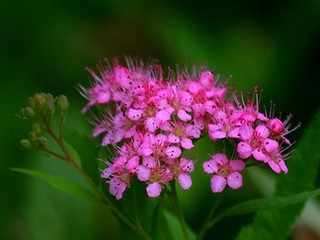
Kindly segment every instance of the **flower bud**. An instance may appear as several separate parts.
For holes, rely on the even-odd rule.
[[[52,116],[53,115],[55,111],[55,107],[53,103],[47,103],[46,108],[44,113],[47,115]]]
[[[35,117],[35,113],[33,109],[30,107],[24,107],[26,108],[22,108],[21,111],[22,117],[26,119],[30,119]]]
[[[30,149],[31,148],[31,144],[29,140],[25,139],[22,139],[20,142],[21,146],[26,149]]]
[[[30,97],[28,101],[28,103],[29,107],[34,109],[35,107],[35,102],[34,98]]]
[[[42,110],[45,105],[45,97],[43,93],[36,93],[34,96],[35,107],[40,110]]]
[[[29,138],[32,142],[36,142],[38,138],[38,137],[34,132],[30,132],[29,134]]]
[[[45,100],[48,105],[50,104],[54,104],[54,99],[52,95],[53,94],[47,93],[49,94],[45,94]]]
[[[39,137],[36,142],[37,146],[38,147],[43,149],[46,148],[48,143],[47,138],[46,139],[43,135],[42,137]]]
[[[33,133],[37,136],[39,136],[40,135],[42,130],[41,131],[41,127],[40,124],[36,123],[33,124],[32,133]]]
[[[66,96],[62,95],[60,95],[57,100],[57,107],[62,111],[64,111],[68,109],[69,105],[68,98]]]

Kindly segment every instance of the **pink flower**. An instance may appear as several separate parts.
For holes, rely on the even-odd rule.
[[[170,68],[168,74],[165,78],[161,66],[157,64],[143,65],[142,60],[127,58],[127,66],[122,66],[116,58],[113,63],[98,67],[99,73],[89,70],[93,80],[90,88],[80,87],[81,93],[88,101],[82,112],[98,104],[100,112],[91,119],[94,125],[93,136],[97,137],[103,133],[102,146],[112,146],[115,156],[112,162],[107,162],[107,167],[103,170],[102,177],[106,179],[109,184],[109,192],[117,198],[121,199],[126,188],[130,186],[132,176],[147,184],[146,190],[148,197],[158,197],[165,185],[171,181],[176,180],[184,191],[192,186],[192,179],[190,174],[194,169],[194,160],[182,158],[182,149],[187,150],[192,149],[195,144],[195,140],[207,134],[214,141],[225,139],[229,140],[238,159],[230,161],[224,153],[218,153],[212,156],[212,159],[203,163],[203,168],[206,173],[212,174],[211,183],[212,192],[221,192],[227,186],[236,189],[242,187],[242,177],[240,173],[245,167],[245,159],[252,156],[257,160],[267,164],[276,173],[288,171],[285,161],[290,153],[284,154],[283,143],[292,145],[286,136],[300,126],[290,129],[290,114],[284,121],[274,117],[274,106],[271,106],[270,113],[260,113],[259,108],[260,99],[257,86],[252,97],[248,94],[246,101],[243,95],[237,96],[233,89],[233,101],[228,100],[229,90],[224,82],[219,85],[212,72],[202,68],[193,68],[191,73],[186,69],[178,69],[175,74]]]
[[[282,152],[278,149],[276,149],[272,152],[268,153],[268,156],[266,160],[265,161],[274,172],[279,173],[282,171],[285,173],[289,172],[288,171],[288,169],[285,163],[285,160],[281,153]]]
[[[217,123],[211,124],[209,124],[208,127],[209,137],[214,140],[222,139],[227,137],[232,138],[239,138],[239,124],[229,116],[226,112],[220,110],[215,113],[214,118],[216,122]]]
[[[170,166],[170,168],[173,174],[173,178],[178,180],[179,183],[182,189],[186,190],[190,188],[192,185],[192,180],[189,174],[194,170],[194,164],[192,160],[189,160],[185,158],[181,158],[180,161],[174,161]]]
[[[188,112],[191,112],[191,106],[193,99],[192,95],[187,91],[179,90],[182,88],[173,84],[172,86],[168,86],[168,91],[170,95],[169,102],[172,107],[180,120],[185,121],[183,122],[189,121],[192,119],[192,115]]]
[[[103,80],[94,73],[94,71],[90,70],[89,71],[95,81],[96,85],[95,85],[90,89],[85,89],[84,87],[80,87],[82,96],[83,96],[89,100],[89,102],[86,106],[82,111],[84,113],[91,107],[94,105],[99,104],[105,104],[109,102],[111,98],[110,85],[109,83],[103,83]]]
[[[237,146],[237,151],[240,157],[244,159],[248,158],[252,155],[256,159],[260,161],[265,161],[267,158],[267,153],[272,152],[278,148],[279,146],[278,142],[269,138],[270,132],[266,126],[262,125],[257,126],[255,129],[250,125],[245,124],[240,127],[239,131],[241,142]]]
[[[102,143],[103,146],[106,146],[110,144],[115,144],[123,140],[123,138],[130,138],[135,134],[136,130],[136,126],[132,120],[131,120],[121,112],[119,112],[112,118],[110,115],[109,119],[103,120],[99,123],[96,126],[96,127],[93,132],[93,136],[97,136],[103,132],[107,132],[107,133],[104,137]]]
[[[144,138],[143,142],[138,150],[141,155],[145,156],[149,156],[151,155],[157,159],[161,160],[166,161],[169,159],[173,159],[178,158],[181,154],[182,152],[180,148],[172,144],[168,141],[168,137],[162,134],[158,134],[155,136],[154,134],[148,133],[144,136]]]
[[[233,90],[233,98],[237,108],[234,113],[234,116],[239,119],[241,119],[247,122],[248,123],[252,123],[257,120],[263,121],[267,121],[267,117],[263,114],[259,112],[259,107],[260,99],[258,93],[258,87],[255,87],[254,92],[254,93],[251,100],[249,98],[246,103],[242,94],[242,92],[239,98],[236,94],[235,90],[234,92]],[[249,94],[248,92],[248,96],[250,96]]]
[[[277,118],[272,118],[268,120],[266,124],[268,128],[269,128],[271,132],[272,138],[276,139],[280,139],[285,143],[289,145],[291,145],[290,141],[285,136],[290,133],[294,131],[301,126],[301,123],[298,123],[294,128],[290,129],[291,128],[291,124],[290,126],[289,122],[293,115],[289,114],[284,122]],[[270,110],[273,111],[273,109]]]
[[[239,189],[242,185],[242,176],[239,171],[243,170],[245,167],[245,163],[241,160],[229,160],[225,154],[221,153],[216,153],[218,154],[213,155],[211,160],[207,161],[203,163],[203,168],[205,172],[209,174],[213,174],[211,181],[211,188],[212,192],[216,193],[221,192],[225,189],[226,185],[227,185],[233,189]]]
[[[130,186],[130,181],[132,174],[138,166],[139,160],[138,158],[134,157],[128,160],[125,157],[121,156],[114,159],[113,164],[106,168],[103,172],[101,176],[103,178],[104,178],[108,179],[109,187],[109,192],[116,197],[117,200],[121,199],[126,188]]]
[[[162,191],[162,189],[163,185],[172,180],[173,178],[172,172],[167,168],[165,166],[161,165],[160,161],[150,156],[148,157],[144,157],[142,165],[138,166],[136,170],[138,179],[141,181],[144,181],[148,183],[148,185],[146,189],[147,191],[148,196],[154,198],[154,197],[158,197]]]
[[[150,183],[147,187],[146,189],[147,191],[147,195],[152,198],[158,197],[161,193],[162,192],[162,188],[161,184],[157,182],[152,182],[154,183]]]
[[[168,135],[168,142],[173,143],[179,144],[185,149],[191,149],[195,146],[194,145],[192,141],[192,138],[198,138],[200,137],[201,131],[191,124],[187,124],[179,122],[174,122],[176,123],[172,123],[172,126],[170,131]]]

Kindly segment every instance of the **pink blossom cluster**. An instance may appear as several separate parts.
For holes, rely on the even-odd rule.
[[[117,60],[104,67],[99,67],[99,75],[89,69],[94,81],[89,89],[81,87],[81,92],[89,101],[82,112],[86,112],[91,106],[99,106],[101,112],[94,123],[93,137],[103,134],[102,146],[114,146],[116,154],[114,158],[106,162],[107,166],[102,173],[102,177],[108,180],[110,193],[120,200],[126,188],[130,186],[131,179],[135,177],[147,184],[146,190],[149,197],[159,197],[165,185],[174,180],[178,181],[182,189],[189,189],[193,183],[190,174],[194,169],[194,160],[182,157],[182,152],[193,148],[196,140],[207,134],[214,141],[229,139],[236,150],[230,160],[225,153],[215,153],[210,160],[203,162],[203,171],[211,175],[211,188],[214,193],[223,191],[226,186],[236,189],[242,187],[242,177],[240,172],[244,169],[249,159],[267,164],[275,173],[288,172],[285,161],[289,156],[283,152],[292,144],[285,136],[291,131],[288,122],[291,116],[284,121],[274,117],[273,110],[268,114],[259,112],[259,96],[256,88],[252,99],[245,101],[242,96],[237,96],[235,91],[227,88],[225,83],[218,83],[212,72],[203,68],[194,69],[190,74],[187,70],[178,70],[176,74],[171,70],[165,79],[161,66],[156,64],[145,66],[127,58],[127,66],[120,65]]]

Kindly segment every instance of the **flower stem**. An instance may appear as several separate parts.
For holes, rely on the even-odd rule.
[[[179,201],[176,189],[176,185],[175,181],[172,181],[170,182],[171,192],[168,192],[171,202],[179,220],[180,224],[184,237],[185,240],[189,240],[189,236],[186,223],[184,218],[183,214]]]
[[[151,238],[145,231],[140,224],[137,224],[125,216],[110,200],[101,189],[87,174],[76,162],[68,151],[63,141],[62,134],[61,125],[60,127],[59,136],[56,135],[52,129],[49,122],[47,118],[42,118],[43,121],[46,127],[46,131],[55,141],[59,146],[65,156],[56,153],[46,149],[42,150],[49,154],[55,157],[59,158],[68,162],[80,173],[89,184],[99,197],[104,205],[110,208],[111,211],[122,221],[138,234],[145,240],[151,240]]]
[[[220,195],[220,196],[217,200],[213,205],[206,219],[201,228],[197,237],[197,240],[202,240],[205,234],[212,226],[212,220],[211,222],[212,217],[217,209],[222,199],[222,195]]]

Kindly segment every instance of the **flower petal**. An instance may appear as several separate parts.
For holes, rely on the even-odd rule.
[[[255,159],[261,161],[267,161],[268,158],[266,154],[264,153],[263,152],[261,149],[254,149],[256,150],[252,151],[252,154]]]
[[[259,134],[258,135],[262,137],[262,138],[266,138],[270,135],[270,131],[269,130],[266,126],[262,125],[260,125],[255,128],[255,132]]]
[[[218,175],[214,175],[211,179],[211,188],[212,192],[217,193],[222,192],[226,186],[227,182],[227,180],[223,177]]]
[[[182,189],[186,190],[190,188],[192,185],[192,180],[190,176],[190,175],[183,173],[181,174],[179,174],[178,179],[180,185]]]
[[[182,152],[180,148],[178,147],[174,147],[174,146],[172,147],[168,147],[165,151],[166,155],[170,158],[176,158],[180,156]]]
[[[272,160],[271,159],[268,163],[268,164],[273,171],[277,173],[280,173],[281,172],[281,168],[280,167],[277,163]]]
[[[145,122],[145,125],[148,132],[150,132],[154,133],[159,125],[159,121],[154,117],[152,117],[148,118]]]
[[[223,165],[229,162],[229,160],[225,154],[221,153],[216,153],[218,154],[213,155],[212,159],[218,164],[221,165]]]
[[[229,163],[233,171],[240,171],[244,169],[245,167],[245,162],[241,160],[230,160]]]
[[[156,182],[152,182],[154,183],[149,184],[146,189],[147,191],[148,196],[154,198],[154,197],[158,197],[160,194],[162,190],[162,188],[160,184]]]
[[[264,147],[265,149],[268,153],[273,152],[277,149],[279,145],[277,141],[271,139],[267,139],[264,143]]]
[[[200,76],[200,81],[201,85],[207,88],[210,88],[214,86],[214,77],[212,72],[210,71],[204,71]]]
[[[170,116],[171,117],[169,112],[165,110],[162,110],[156,113],[156,117],[159,121],[160,119],[160,122],[165,122],[170,120]]]
[[[96,100],[97,104],[103,104],[109,102],[110,98],[110,93],[108,92],[100,92]]]
[[[180,143],[183,148],[186,149],[191,149],[195,146],[194,145],[191,139],[187,138],[183,138]]]
[[[178,118],[183,121],[190,121],[192,118],[190,114],[189,114],[184,110],[180,109],[177,114]]]
[[[251,125],[244,124],[240,127],[239,132],[241,139],[243,139],[245,141],[251,138],[254,132],[254,131]]]
[[[136,172],[137,176],[140,181],[146,181],[150,178],[151,172],[151,170],[147,167],[143,165],[139,165],[136,170]]]
[[[129,171],[133,173],[138,166],[139,164],[139,156],[136,155],[129,159],[126,165],[126,167]]]
[[[218,167],[215,161],[213,160],[207,160],[209,161],[205,161],[202,166],[203,166],[204,171],[209,174],[216,173],[218,171]]]
[[[237,146],[237,151],[238,153],[241,158],[245,159],[251,156],[252,151],[251,147],[248,143],[244,142],[240,142]]]
[[[126,113],[127,116],[130,120],[135,121],[139,120],[141,117],[143,113],[142,110],[138,110],[131,108],[130,107]]]
[[[122,182],[117,179],[114,178],[110,181],[109,186],[109,191],[112,195],[116,197],[117,200],[121,199],[126,188],[126,184]]]
[[[233,189],[237,189],[241,187],[243,182],[242,177],[242,175],[238,172],[234,172],[230,174],[227,178],[227,182],[228,186],[232,188]]]
[[[192,160],[184,159],[186,158],[181,158],[180,161],[180,165],[179,165],[182,170],[187,173],[189,173],[193,171],[194,169],[194,164]]]

